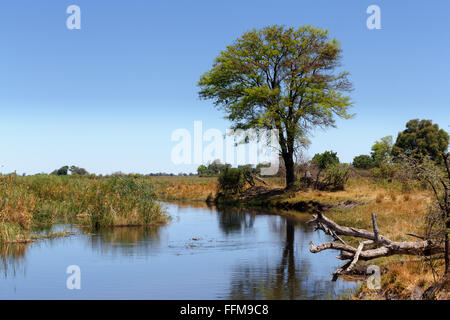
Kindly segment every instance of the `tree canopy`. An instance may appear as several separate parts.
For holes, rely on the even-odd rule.
[[[325,169],[330,166],[334,164],[339,164],[340,162],[336,152],[330,151],[326,151],[323,153],[319,154],[315,154],[313,158],[312,159],[312,163],[314,164],[321,170]]]
[[[336,70],[340,67],[341,49],[337,39],[329,39],[328,31],[310,26],[303,26],[296,29],[282,26],[270,26],[265,28],[247,32],[224,50],[216,59],[211,69],[201,76],[199,83],[200,90],[199,96],[204,99],[212,99],[215,105],[225,111],[226,118],[231,120],[235,129],[277,129],[281,153],[286,167],[286,182],[288,188],[294,185],[294,154],[312,128],[334,126],[336,117],[351,118],[348,109],[351,105],[350,97],[344,94],[352,89],[348,76],[348,72]]]
[[[395,144],[392,149],[393,156],[398,156],[401,154],[405,154],[417,158],[423,158],[425,155],[429,157],[437,163],[442,163],[442,154],[447,151],[449,143],[449,134],[444,130],[439,128],[438,124],[433,124],[431,120],[424,120],[414,119],[407,122],[405,130],[399,133]]]
[[[360,155],[355,157],[354,158],[352,164],[355,168],[365,169],[369,169],[373,167],[374,166],[374,162],[371,156],[367,155]]]

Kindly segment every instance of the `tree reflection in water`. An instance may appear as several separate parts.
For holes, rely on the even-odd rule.
[[[295,236],[305,237],[307,233],[311,231],[308,226],[293,219],[283,218],[279,220],[278,225],[272,225],[271,230],[281,235],[284,239],[284,244],[278,262],[274,261],[259,262],[252,261],[235,267],[232,274],[230,293],[228,298],[234,299],[315,299],[331,297],[335,295],[334,283],[327,279],[310,277],[312,269],[312,264],[308,261],[302,253],[296,260],[296,250],[303,252],[306,248],[296,247]],[[303,238],[299,243],[304,244]]]
[[[224,207],[217,210],[219,225],[220,229],[226,234],[234,233],[235,232],[239,232],[242,230],[247,230],[253,228],[256,213],[248,210],[239,209],[235,208],[228,208]]]

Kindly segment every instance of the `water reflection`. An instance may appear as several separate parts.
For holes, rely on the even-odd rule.
[[[356,284],[340,281],[331,283],[331,273],[339,263],[331,252],[317,255],[309,253],[309,241],[322,242],[328,240],[326,235],[313,231],[305,222],[311,216],[296,214],[296,218],[287,218],[276,214],[272,211],[208,207],[202,204],[191,205],[183,204],[164,204],[173,219],[168,225],[147,228],[141,227],[107,228],[97,232],[74,226],[57,226],[44,232],[77,231],[76,235],[66,238],[46,239],[27,245],[0,245],[0,270],[4,276],[0,280],[0,298],[11,298],[71,299],[76,293],[65,289],[65,271],[68,265],[77,264],[82,268],[84,286],[76,298],[93,299],[105,298],[152,299],[314,299],[334,297],[348,287],[353,288]]]
[[[85,241],[88,247],[94,251],[103,255],[110,254],[118,256],[149,255],[153,249],[160,247],[160,226],[153,226],[151,227],[130,227],[106,228],[98,232],[93,233],[86,229],[82,229],[83,234],[87,235]]]
[[[9,276],[15,276],[18,272],[25,273],[24,265],[27,248],[29,244],[0,244],[0,271],[2,278],[6,278]]]
[[[242,232],[240,231],[253,228],[256,214],[255,212],[251,212],[248,210],[228,208],[221,208],[217,210],[219,226],[222,231],[226,234],[229,234],[235,232]]]
[[[323,280],[318,280],[308,281],[307,275],[311,266],[310,262],[306,259],[296,259],[295,234],[296,236],[295,227],[299,224],[292,219],[285,219],[283,223],[285,230],[284,234],[285,238],[284,245],[278,261],[268,261],[258,264],[246,264],[236,266],[231,283],[230,299],[301,299],[316,299],[321,297],[332,296],[334,293],[333,283],[324,288],[321,284]]]

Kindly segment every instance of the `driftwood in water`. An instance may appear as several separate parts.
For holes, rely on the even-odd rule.
[[[353,269],[356,263],[360,260],[367,260],[399,254],[410,255],[430,256],[444,252],[444,243],[429,239],[425,239],[421,241],[405,242],[397,242],[389,239],[380,234],[376,221],[376,215],[372,214],[373,231],[349,227],[341,226],[325,216],[321,213],[317,213],[314,218],[309,222],[316,226],[316,230],[322,230],[333,237],[335,241],[322,244],[316,246],[311,241],[309,250],[313,253],[317,253],[327,249],[339,250],[340,254],[337,258],[348,261],[334,272],[334,281],[340,275],[348,273]],[[350,236],[367,240],[361,242],[357,248],[349,245],[342,240],[339,236]]]

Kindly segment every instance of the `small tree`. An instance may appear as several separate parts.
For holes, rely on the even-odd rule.
[[[207,175],[208,170],[207,170],[206,166],[202,164],[202,165],[199,166],[197,170],[197,172],[199,176],[203,176]]]
[[[361,155],[354,157],[352,165],[356,168],[363,169],[369,169],[373,167],[374,163],[371,156],[367,155]]]
[[[393,137],[391,136],[388,136],[381,138],[380,141],[376,141],[372,147],[371,157],[375,165],[375,166],[379,166],[382,162],[386,161],[391,155],[392,148],[393,144]]]
[[[64,166],[60,168],[56,170],[55,170],[50,174],[55,175],[61,176],[62,175],[66,175],[68,174],[69,166]]]
[[[72,165],[69,170],[70,170],[71,174],[74,175],[88,175],[89,173],[86,169],[82,168]]]

